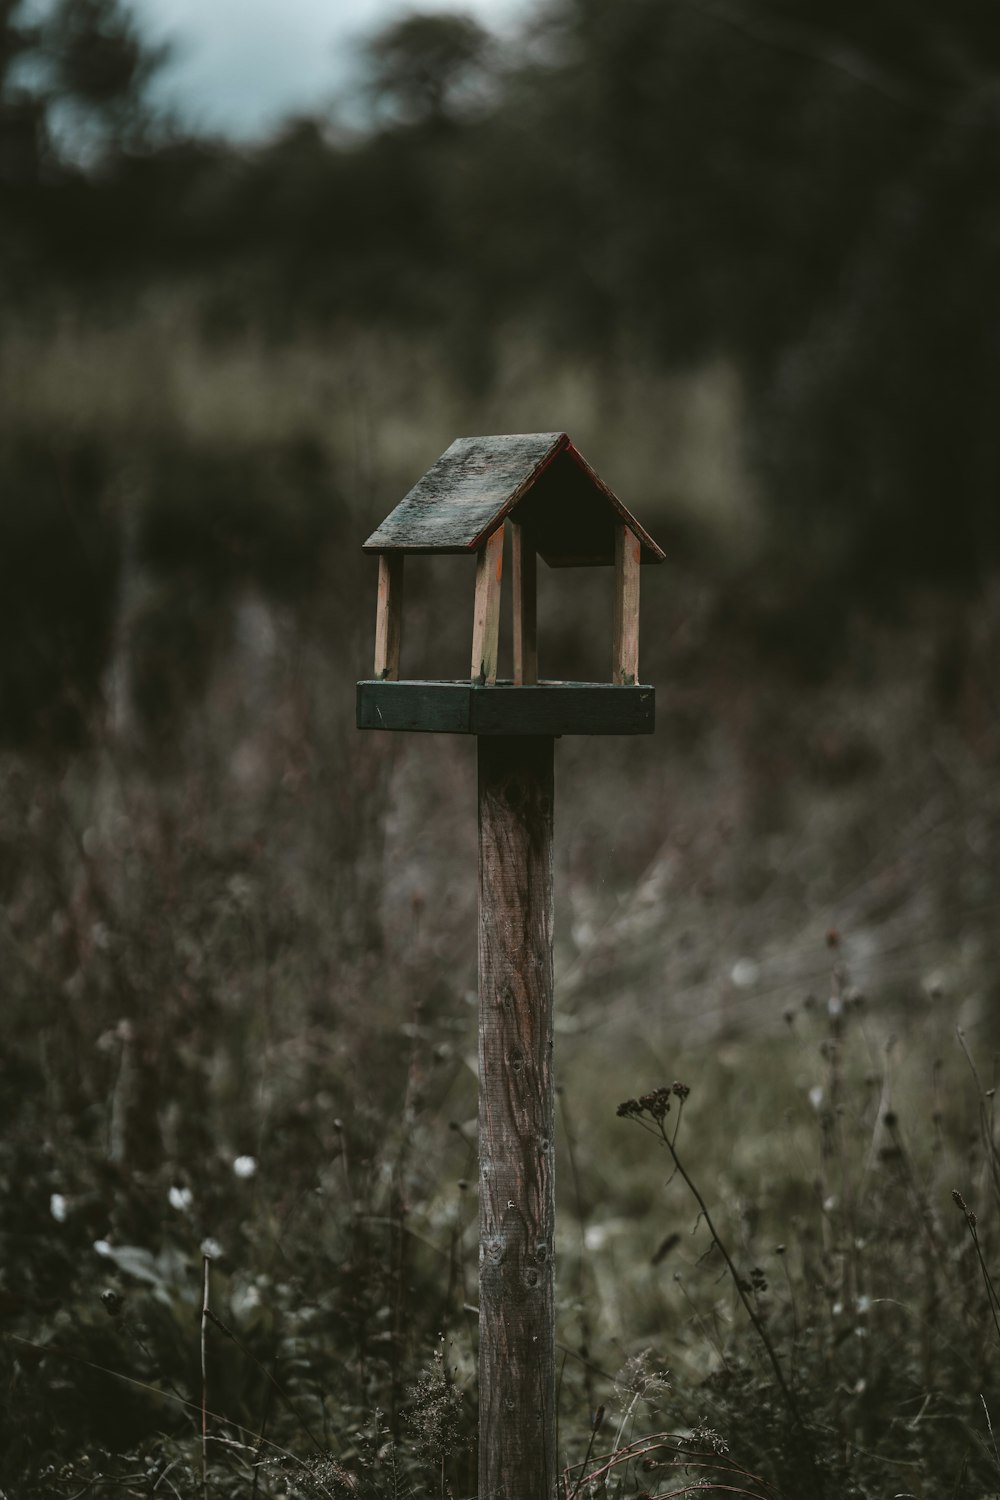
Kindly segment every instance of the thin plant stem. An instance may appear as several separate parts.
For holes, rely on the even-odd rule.
[[[568,1500],[574,1500],[583,1483],[587,1467],[591,1456],[598,1431],[603,1422],[605,1410],[603,1404],[597,1411],[592,1422],[590,1437],[584,1459],[581,1465],[580,1475]]]
[[[201,1373],[201,1453],[202,1487],[203,1495],[207,1497],[208,1439],[207,1331],[210,1312],[210,1288],[211,1260],[208,1255],[203,1255],[203,1294],[201,1314],[200,1345]]]
[[[765,1480],[727,1458],[688,1448],[683,1439],[670,1434],[658,1434],[647,1438],[638,1439],[608,1453],[602,1453],[594,1459],[595,1466],[588,1474],[587,1466],[590,1461],[590,1450],[580,1469],[580,1475],[573,1490],[569,1493],[569,1474],[576,1464],[564,1474],[564,1490],[568,1500],[573,1500],[584,1482],[593,1485],[623,1465],[644,1460],[650,1467],[660,1470],[674,1469],[699,1470],[722,1475],[735,1483],[725,1483],[723,1479],[707,1480],[703,1478],[684,1485],[680,1489],[662,1492],[663,1496],[697,1493],[725,1492],[739,1494],[754,1500],[762,1500],[761,1491],[773,1497],[777,1494]],[[655,1454],[669,1454],[669,1458],[655,1459]]]
[[[676,1175],[680,1176],[695,1200],[714,1244],[723,1258],[738,1296],[771,1364],[778,1386],[789,1412],[805,1439],[807,1456],[813,1473],[816,1495],[823,1500],[825,1493],[820,1469],[815,1456],[812,1434],[804,1419],[794,1394],[786,1379],[772,1341],[750,1298],[747,1293],[732,1258],[713,1221],[705,1199],[683,1164],[677,1149],[677,1131],[667,1132],[666,1121],[671,1090],[661,1089],[654,1094],[646,1095],[640,1100],[630,1100],[619,1107],[619,1116],[632,1119],[656,1137],[670,1153]],[[672,1092],[682,1105],[689,1091],[684,1085],[674,1083]],[[643,1116],[649,1111],[649,1122]]]
[[[589,1215],[588,1208],[584,1198],[575,1148],[575,1133],[564,1090],[558,1087],[557,1096],[562,1120],[573,1191],[580,1244],[580,1254],[577,1266],[577,1299],[580,1305],[579,1320],[585,1354],[589,1353],[593,1340],[584,1284],[586,1261],[585,1251],[587,1222]],[[588,1409],[594,1411],[594,1387],[589,1368],[584,1364],[584,1380]]]
[[[243,1356],[261,1372],[269,1383],[269,1389],[274,1391],[296,1419],[311,1442],[319,1453],[323,1453],[329,1445],[322,1444],[316,1436],[290,1397],[277,1379],[272,1370],[267,1368],[241,1341],[237,1336],[212,1310],[207,1309],[207,1319],[226,1337],[231,1340]]]
[[[1000,1341],[1000,1302],[980,1245],[977,1229],[977,1216],[967,1205],[961,1193],[957,1190],[953,1190],[952,1197],[957,1206],[963,1214],[969,1230],[979,1264],[995,1329]]]
[[[55,1357],[105,1376],[197,1415],[202,1411],[201,1406],[168,1390],[88,1359],[60,1345],[40,1343],[16,1336],[11,1336],[11,1343],[16,1347],[33,1350],[36,1354]],[[254,1432],[227,1418],[227,1424],[249,1441],[237,1445],[249,1452],[258,1452],[263,1444],[276,1456],[303,1468],[303,1462],[298,1456],[274,1441]],[[205,1415],[222,1423],[222,1414],[209,1410]],[[231,1440],[216,1439],[228,1446],[234,1446]]]
[[[779,1386],[790,1411],[796,1422],[804,1432],[808,1431],[794,1395],[786,1380],[771,1339],[744,1289],[736,1267],[714,1224],[703,1196],[684,1166],[677,1152],[675,1141],[670,1138],[661,1124],[660,1134],[672,1157],[676,1170],[695,1199],[710,1235],[725,1262],[738,1295],[751,1322],[766,1351]]]

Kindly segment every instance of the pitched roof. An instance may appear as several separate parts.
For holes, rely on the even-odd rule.
[[[474,552],[508,515],[524,525],[541,556],[552,566],[610,563],[614,560],[614,526],[622,521],[640,538],[642,562],[660,562],[665,554],[583,458],[565,433],[547,433],[458,438],[417,483],[363,545],[365,550],[449,553]]]

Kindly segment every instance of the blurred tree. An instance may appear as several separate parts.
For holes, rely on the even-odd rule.
[[[1000,553],[1000,530],[982,496],[993,494],[1000,449],[989,414],[1000,397],[1000,372],[987,335],[997,295],[996,224],[988,188],[996,173],[1000,40],[994,8],[966,0],[945,10],[929,0],[908,7],[904,23],[888,0],[833,4],[831,0],[615,0],[554,0],[538,36],[542,149],[562,165],[558,194],[575,243],[564,243],[562,264],[576,265],[553,292],[576,297],[579,329],[607,328],[622,353],[641,352],[670,367],[723,355],[742,371],[758,448],[763,491],[799,565],[809,554],[844,580],[885,579],[894,558],[905,573],[966,576]],[[535,226],[507,200],[528,236]]]
[[[44,289],[44,273],[59,269],[65,275],[89,269],[116,239],[126,212],[121,187],[127,155],[147,140],[153,117],[145,93],[150,78],[165,56],[165,49],[146,46],[120,0],[56,0],[53,5],[30,8],[20,0],[0,0],[0,261],[5,269],[4,292],[17,296]]]
[[[36,54],[39,42],[39,30],[26,22],[21,0],[0,0],[0,189],[14,185],[22,186],[38,181],[45,140],[45,105],[36,90],[31,87],[32,59]]]
[[[53,266],[114,296],[152,274],[198,279],[214,332],[255,324],[285,338],[299,327],[344,319],[432,331],[443,363],[485,389],[494,349],[505,329],[526,329],[550,351],[598,353],[610,369],[633,357],[675,370],[723,357],[741,373],[763,496],[797,566],[809,552],[839,580],[882,577],[890,554],[903,570],[956,577],[1000,553],[992,499],[1000,452],[989,415],[1000,397],[1000,372],[988,332],[998,294],[996,217],[988,189],[997,168],[1000,29],[983,0],[914,0],[903,22],[891,0],[548,0],[515,59],[467,15],[408,14],[375,34],[363,52],[366,127],[300,119],[256,151],[151,136],[146,84],[160,57],[144,48],[120,0],[57,0],[30,26],[25,6],[0,0],[0,248],[27,285]]]
[[[490,78],[493,38],[473,17],[456,12],[410,14],[377,32],[363,48],[362,63],[366,73],[365,93],[378,119],[436,127],[450,123],[481,101]]]
[[[13,157],[13,165],[4,175],[7,180],[41,176],[42,163],[95,166],[143,138],[153,118],[146,93],[149,80],[167,57],[168,48],[148,46],[119,0],[57,0],[52,6],[30,10],[23,0],[0,0],[0,140],[4,162]]]
[[[109,153],[138,144],[146,134],[152,119],[147,92],[150,79],[170,54],[167,45],[153,47],[142,38],[131,16],[118,0],[58,0],[38,31],[40,59],[45,71],[45,94],[61,148],[71,160],[93,165]]]

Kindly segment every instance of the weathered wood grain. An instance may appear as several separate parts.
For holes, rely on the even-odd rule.
[[[553,743],[550,737],[481,739],[478,748],[479,796],[479,973],[480,1343],[479,1500],[553,1500],[556,1480],[554,1330],[554,1150],[552,925],[553,921]]]
[[[612,682],[617,685],[633,686],[638,680],[640,562],[640,540],[627,526],[617,525],[615,533],[613,658],[612,671]]]
[[[495,684],[497,671],[504,528],[502,524],[484,543],[477,556],[471,668],[471,679],[480,684]]]
[[[664,552],[582,456],[564,432],[457,438],[364,543],[367,551],[472,552],[509,516],[520,522],[531,521],[536,550],[550,566],[612,564],[614,551],[613,528],[620,521],[629,526],[640,539],[642,563],[663,561]]]
[[[435,462],[364,544],[366,550],[398,549],[446,552],[473,551],[557,451],[569,441],[564,433],[552,432],[459,438]]]
[[[379,557],[375,644],[374,677],[386,680],[397,680],[399,676],[401,646],[404,555],[400,553],[382,553]]]
[[[619,688],[609,683],[595,684],[550,683],[527,687],[504,683],[481,688],[467,681],[362,681],[357,684],[357,728],[485,735],[635,735],[655,732],[655,689],[647,684]]]
[[[510,526],[512,538],[513,624],[513,676],[515,685],[531,685],[538,682],[537,630],[537,560],[534,544],[522,525],[512,522]]]

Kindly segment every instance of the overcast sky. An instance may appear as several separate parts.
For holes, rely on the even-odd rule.
[[[402,13],[415,9],[459,9],[476,15],[489,28],[500,31],[531,9],[532,0],[463,0],[459,3],[408,4],[403,0],[126,0],[149,35],[175,41],[177,54],[157,85],[157,98],[177,108],[192,128],[250,139],[266,134],[285,116],[318,108],[351,78],[351,42]]]

